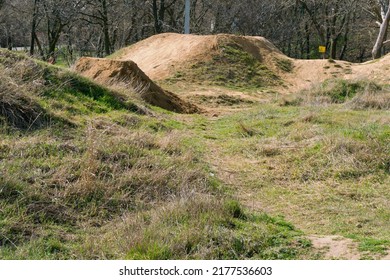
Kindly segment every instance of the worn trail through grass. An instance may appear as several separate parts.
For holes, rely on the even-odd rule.
[[[388,190],[390,185],[389,169],[390,151],[389,141],[390,131],[390,116],[387,110],[375,110],[357,111],[338,104],[327,106],[283,106],[272,104],[256,105],[253,109],[217,117],[202,119],[200,133],[196,138],[207,148],[206,161],[211,164],[213,173],[226,184],[239,201],[255,212],[265,212],[275,216],[282,216],[311,238],[313,245],[320,249],[324,258],[340,258],[345,259],[368,258],[380,259],[386,257],[390,243],[390,198]],[[349,252],[333,250],[332,246],[336,248],[351,248]],[[323,246],[330,249],[324,251]]]

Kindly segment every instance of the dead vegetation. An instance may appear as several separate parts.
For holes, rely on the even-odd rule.
[[[44,125],[45,121],[46,114],[45,110],[30,97],[24,93],[24,89],[11,82],[7,77],[0,75],[0,118],[3,118],[6,123],[12,126],[22,129],[26,129],[38,127]]]
[[[351,109],[360,110],[368,109],[387,110],[390,108],[390,90],[387,86],[378,84],[374,82],[367,80],[352,81],[339,79],[332,79],[324,82],[309,89],[293,95],[283,97],[280,104],[283,105],[315,105],[338,104],[344,104]]]

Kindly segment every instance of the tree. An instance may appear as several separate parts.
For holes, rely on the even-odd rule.
[[[329,1],[318,1],[298,0],[299,4],[305,9],[309,16],[321,41],[321,43],[329,47],[329,54],[332,59],[335,59],[337,55],[338,45],[343,33],[347,35],[351,21],[351,16],[356,10],[357,4],[357,0],[337,1],[339,0]]]
[[[35,48],[35,44],[37,40],[36,30],[37,26],[38,16],[38,8],[39,0],[34,0],[33,11],[32,21],[31,26],[31,36],[30,51],[30,55],[33,56],[34,54]],[[40,44],[39,46],[41,51],[41,48]],[[41,52],[41,56],[42,54],[42,50]],[[39,45],[39,41],[38,43]]]
[[[293,58],[319,58],[318,45],[322,44],[328,47],[330,57],[361,62],[373,57],[378,57],[386,52],[388,25],[390,20],[389,7],[389,0],[328,0],[286,0],[282,1],[268,0],[244,0],[240,1],[226,0],[191,0],[191,33],[201,34],[232,33],[242,35],[252,35],[266,37],[285,53]],[[185,0],[0,0],[0,46],[8,48],[19,47],[29,48],[32,56],[39,50],[40,56],[45,59],[57,51],[57,47],[61,44],[61,51],[67,51],[71,62],[80,55],[105,56],[123,47],[156,34],[164,32],[183,33]]]
[[[100,26],[103,36],[102,44],[103,43],[104,54],[107,56],[111,54],[113,50],[112,49],[112,36],[111,32],[112,23],[109,16],[110,12],[108,11],[116,8],[118,4],[114,1],[106,0],[86,0],[84,8],[81,12],[83,21],[91,25],[96,25]]]
[[[385,0],[377,0],[377,10],[376,14],[381,16],[379,16],[380,21],[377,22],[379,26],[379,33],[372,51],[372,55],[373,59],[376,59],[381,57],[383,48],[386,44],[390,43],[390,40],[386,41],[387,37],[387,35],[390,19],[390,0],[389,1]],[[378,9],[380,9],[380,12],[378,12]]]

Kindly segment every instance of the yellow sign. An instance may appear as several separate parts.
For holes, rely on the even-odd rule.
[[[322,53],[326,53],[326,46],[319,46],[319,52]]]

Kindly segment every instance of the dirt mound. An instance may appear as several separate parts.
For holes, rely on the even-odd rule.
[[[353,65],[353,71],[354,77],[359,78],[368,78],[383,84],[389,84],[390,82],[390,75],[388,75],[388,73],[390,69],[390,54],[388,54],[380,59],[372,61],[366,62],[367,63]]]
[[[320,60],[302,60],[289,58],[282,53],[270,42],[263,37],[229,35],[225,34],[201,36],[167,33],[153,36],[119,51],[108,58],[125,61],[130,60],[135,62],[152,80],[163,80],[175,84],[181,81],[185,83],[222,86],[234,89],[272,89],[282,93],[295,93],[312,87],[329,79],[339,78],[337,79],[354,80],[369,79],[383,84],[390,83],[390,79],[387,73],[390,68],[390,55],[378,60],[360,64],[328,59]]]
[[[150,104],[172,111],[179,113],[196,113],[200,111],[197,107],[180,99],[179,97],[172,93],[163,89],[156,84],[132,61],[125,61],[102,59],[83,57],[75,64],[75,70],[82,75],[92,79],[101,84],[118,88],[127,88],[132,90],[141,96],[141,98]]]
[[[203,36],[197,35],[186,35],[169,33],[154,36],[119,51],[110,57],[121,60],[131,60],[138,64],[141,69],[151,78],[155,80],[160,80],[169,78],[185,70],[193,70],[202,66],[207,73],[212,74],[210,71],[214,71],[221,72],[217,65],[222,63],[228,75],[232,76],[236,70],[239,70],[240,74],[244,74],[248,71],[255,75],[256,70],[267,70],[271,72],[278,69],[278,60],[282,59],[289,60],[272,43],[261,37],[241,36],[224,34]],[[248,69],[234,69],[238,62],[245,62],[250,66],[259,66]],[[214,70],[208,63],[210,62],[214,65]],[[238,65],[247,68],[243,64]],[[221,76],[224,73],[217,73]]]
[[[354,81],[369,80],[381,84],[390,84],[390,76],[387,74],[390,69],[390,54],[380,59],[363,63],[353,63],[342,61],[329,59],[319,60],[294,60],[295,69],[290,73],[286,73],[282,76],[286,86],[285,92],[298,92],[302,90],[313,88],[327,80],[334,79],[340,79]]]

